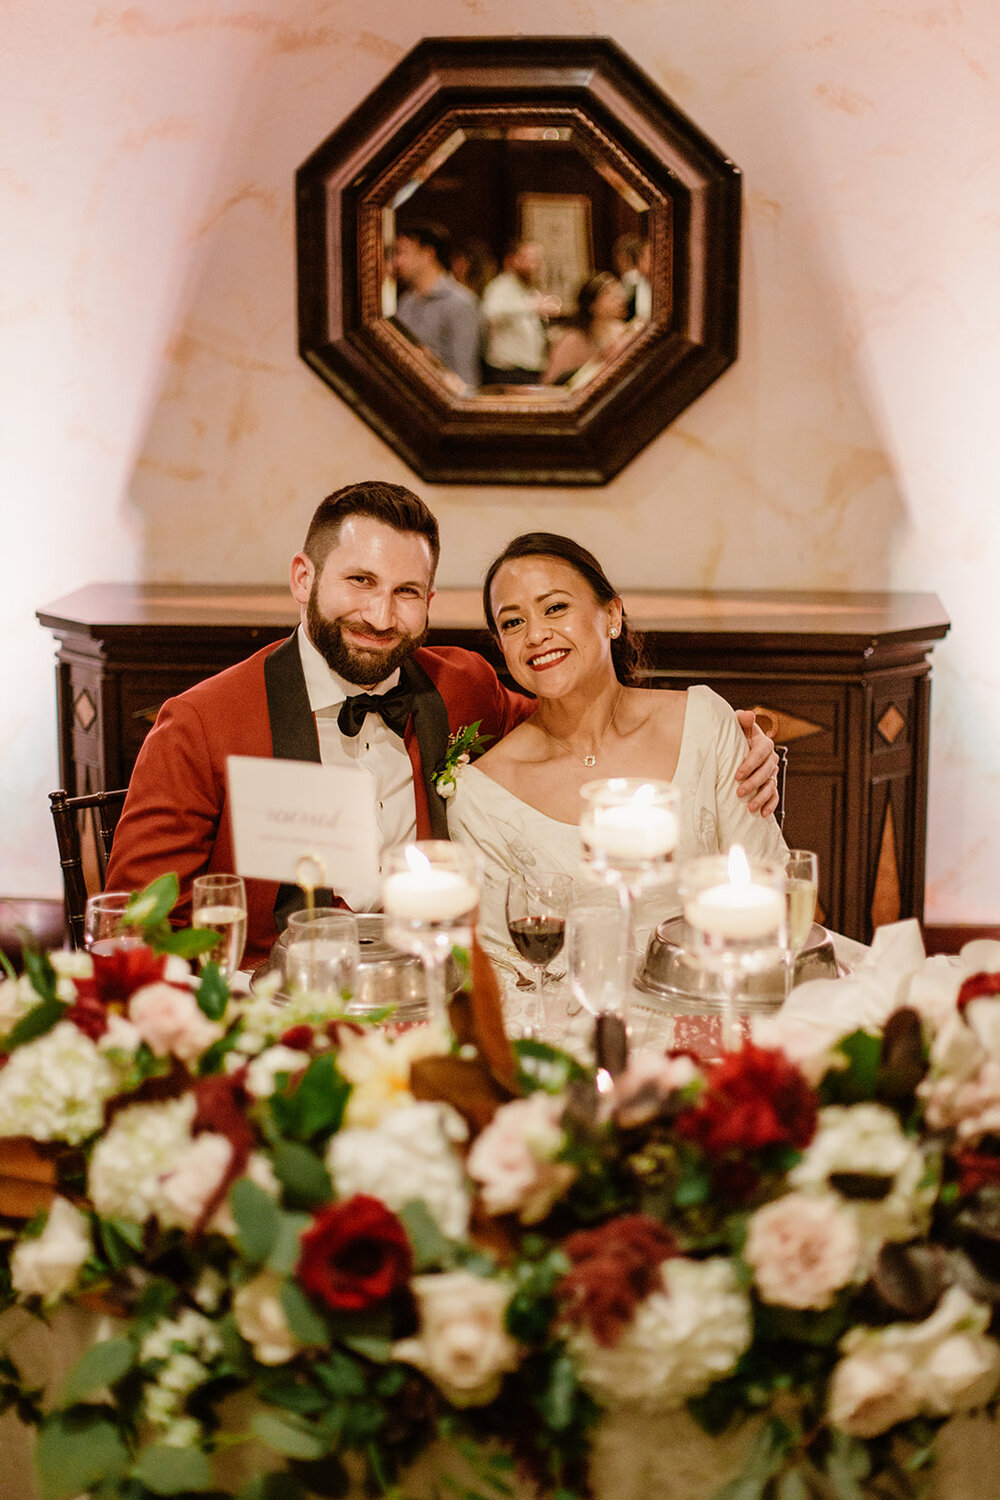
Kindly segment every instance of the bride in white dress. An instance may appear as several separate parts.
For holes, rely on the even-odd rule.
[[[705,685],[682,691],[643,689],[629,685],[637,656],[619,598],[594,556],[570,539],[548,533],[530,533],[514,539],[486,573],[484,610],[513,680],[538,698],[536,713],[461,772],[448,812],[451,835],[480,851],[486,876],[480,930],[489,950],[513,957],[503,914],[503,891],[508,875],[531,868],[581,875],[579,827],[580,788],[589,781],[614,776],[672,780],[681,795],[681,828],[676,860],[724,851],[737,842],[758,858],[779,858],[786,848],[771,812],[776,801],[773,779],[754,794],[759,777],[737,783],[737,771],[746,772],[747,742],[734,712],[724,700]],[[670,913],[660,904],[657,920]]]

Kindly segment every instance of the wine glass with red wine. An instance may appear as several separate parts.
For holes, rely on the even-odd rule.
[[[510,876],[508,881],[506,911],[508,932],[519,954],[534,970],[535,982],[529,1019],[524,1032],[529,1036],[538,1035],[542,1017],[542,988],[545,968],[561,951],[564,943],[566,918],[572,896],[572,878],[565,874],[549,872],[532,873]]]

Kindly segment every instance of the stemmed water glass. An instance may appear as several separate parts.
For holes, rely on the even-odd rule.
[[[288,992],[304,991],[334,1006],[348,1003],[355,990],[359,957],[359,938],[357,918],[351,913],[332,909],[329,914],[289,924],[283,956],[285,987]]]
[[[631,987],[629,964],[631,949],[628,905],[617,892],[592,892],[574,902],[570,909],[567,921],[567,970],[571,992],[575,1000],[595,1018],[605,1014],[617,1014],[627,1025],[629,992]]]
[[[421,957],[426,975],[428,1016],[430,1020],[447,1026],[447,965],[453,946],[471,946],[480,897],[480,869],[474,852],[449,841],[430,840],[415,842],[389,854],[383,885],[383,905],[387,920],[386,935],[392,945]]]
[[[572,879],[569,875],[553,872],[530,872],[511,876],[508,881],[506,901],[506,919],[508,931],[517,951],[533,968],[535,981],[525,1035],[537,1036],[542,1020],[542,989],[546,967],[563,949],[566,918],[572,894]]]
[[[786,943],[783,953],[784,963],[785,995],[786,999],[793,988],[796,959],[807,941],[814,921],[818,888],[818,858],[815,852],[802,849],[789,850],[785,858]]]
[[[109,954],[124,947],[139,945],[142,940],[138,931],[122,925],[124,914],[131,898],[131,893],[126,891],[108,891],[89,896],[85,907],[83,939],[85,949],[98,955]]]
[[[219,933],[219,940],[209,951],[201,955],[199,962],[203,966],[210,961],[216,963],[222,975],[230,981],[239,967],[245,946],[247,927],[247,903],[243,878],[232,874],[215,873],[195,877],[192,887],[192,927],[213,929]]]

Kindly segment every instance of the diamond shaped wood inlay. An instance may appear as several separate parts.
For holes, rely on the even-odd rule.
[[[761,720],[761,727],[776,743],[784,744],[816,734],[825,732],[828,726],[814,723],[779,710],[762,705],[754,705],[754,711]]]
[[[82,690],[74,702],[74,713],[78,722],[85,731],[89,731],[96,717],[96,709],[88,690]]]
[[[888,744],[892,744],[906,724],[906,719],[894,704],[890,704],[877,722],[877,727],[881,736]]]

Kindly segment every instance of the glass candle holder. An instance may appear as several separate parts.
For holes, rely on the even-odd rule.
[[[427,976],[428,1013],[431,1020],[447,1023],[446,992],[446,968],[453,946],[471,946],[478,910],[480,891],[480,871],[475,855],[463,846],[447,841],[416,841],[390,853],[382,888],[383,907],[386,915],[388,940],[401,950],[419,955]]]
[[[738,844],[724,856],[707,856],[684,863],[679,874],[680,894],[691,954],[705,970],[718,976],[722,988],[723,1046],[731,1048],[737,1043],[738,1023],[748,975],[780,964],[786,940],[785,873],[781,864],[749,859]]]

